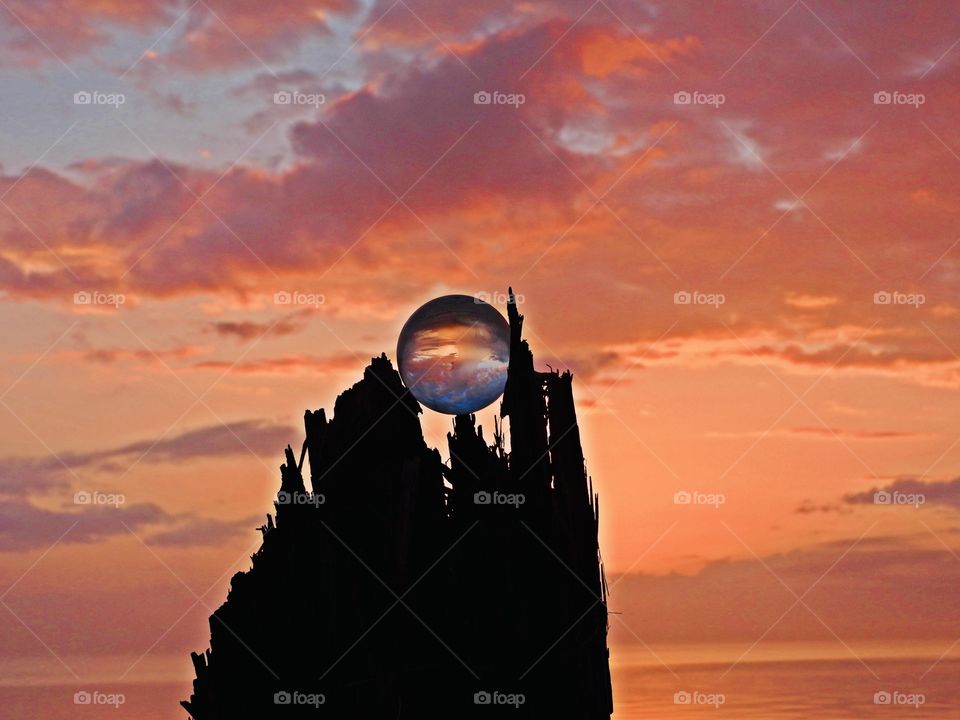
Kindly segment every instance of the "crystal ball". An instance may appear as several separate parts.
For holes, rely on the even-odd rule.
[[[446,295],[429,301],[414,312],[404,325],[399,336],[397,352],[399,371],[404,383],[418,401],[434,411],[453,415],[472,413],[489,405],[502,395],[506,382],[509,359],[510,331],[507,321],[493,306],[479,299],[465,295]]]

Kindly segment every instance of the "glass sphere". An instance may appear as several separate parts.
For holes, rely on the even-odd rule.
[[[414,312],[402,328],[398,343],[397,354],[399,371],[405,384],[420,403],[435,411],[452,415],[472,413],[491,404],[502,394],[506,383],[509,359],[510,331],[507,321],[496,309],[484,301],[465,295],[447,295],[429,301]]]

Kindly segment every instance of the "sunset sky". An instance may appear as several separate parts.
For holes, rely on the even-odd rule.
[[[208,646],[207,616],[224,600],[231,574],[247,567],[277,486],[285,444],[300,448],[304,408],[328,408],[376,353],[394,356],[399,328],[420,304],[445,293],[476,294],[504,311],[507,286],[519,293],[527,338],[540,367],[571,368],[588,466],[600,498],[602,549],[610,585],[611,638],[669,666],[684,644],[711,647],[732,663],[791,643],[860,662],[916,646],[932,659],[960,655],[960,289],[960,15],[948,0],[828,2],[824,0],[567,1],[323,0],[5,0],[0,7],[0,594],[0,674],[6,684],[190,678],[189,652]],[[423,430],[445,457],[450,418],[426,410]],[[123,495],[121,504],[76,504],[77,492]],[[495,406],[479,414],[489,438]]]

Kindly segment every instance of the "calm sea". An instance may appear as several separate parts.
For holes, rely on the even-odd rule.
[[[854,658],[777,660],[769,652],[759,661],[737,660],[739,652],[718,660],[714,652],[709,663],[697,660],[707,653],[657,653],[669,668],[642,647],[620,648],[612,652],[616,712],[615,720],[662,718],[714,718],[815,719],[838,720],[872,718],[960,718],[960,659],[953,657],[941,660],[931,671],[937,656],[888,658],[864,657],[863,663]],[[82,718],[89,720],[184,720],[186,714],[177,703],[190,693],[190,680],[155,682],[88,682],[83,686],[26,680],[22,684],[9,675],[0,680],[0,718],[59,720]],[[102,702],[122,693],[124,701],[117,707],[95,703],[79,706],[73,701],[76,692],[102,693],[97,699]],[[177,663],[178,674],[185,664]]]
[[[937,657],[879,658],[862,656],[862,662],[849,654],[847,658],[738,661],[739,653],[722,661],[702,662],[687,658],[676,661],[668,655],[665,666],[642,648],[621,648],[612,653],[616,720],[660,718],[710,718],[819,719],[838,720],[870,718],[960,718],[960,659],[944,659],[937,662]]]

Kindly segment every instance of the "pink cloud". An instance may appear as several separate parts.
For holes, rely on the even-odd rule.
[[[269,295],[296,281],[322,283],[330,312],[389,308],[392,301],[440,283],[468,288],[523,280],[525,290],[564,312],[543,320],[545,334],[585,333],[594,343],[646,342],[665,332],[657,317],[679,320],[665,340],[727,335],[718,318],[741,335],[773,328],[769,341],[718,353],[780,358],[797,364],[882,366],[949,363],[952,355],[916,322],[922,318],[950,344],[957,260],[949,250],[956,237],[950,207],[915,201],[918,186],[927,197],[948,198],[956,193],[957,160],[910,115],[876,115],[871,75],[810,13],[799,6],[784,19],[786,33],[759,44],[718,85],[718,77],[757,39],[743,13],[773,13],[767,6],[733,4],[721,34],[707,32],[705,16],[668,7],[623,17],[634,33],[601,7],[575,26],[553,14],[557,7],[512,15],[504,29],[414,50],[407,66],[366,65],[369,82],[290,129],[295,162],[281,173],[243,165],[225,175],[182,164],[90,160],[81,180],[41,169],[3,179],[0,191],[20,182],[5,200],[30,229],[0,207],[0,281],[10,297],[68,300],[76,289],[122,289],[139,298],[168,298],[198,292]],[[923,120],[940,131],[945,143],[960,148],[948,122],[958,103],[945,80],[935,71],[926,81],[932,99]],[[870,298],[882,289],[916,290],[920,278],[931,303],[913,314],[902,308],[877,309]],[[724,291],[729,303],[719,312],[674,306],[672,295],[685,287]],[[728,94],[723,111],[677,107],[672,93],[698,85]],[[877,34],[858,33],[839,10],[836,20],[869,65],[880,58]],[[876,321],[889,336],[851,353],[843,328],[866,328]],[[522,93],[527,101],[517,107],[474,105],[474,92]],[[803,205],[781,217],[777,205],[821,178]],[[581,287],[559,289],[547,279],[577,266]],[[835,333],[817,347],[789,342],[790,334]],[[755,81],[756,66],[770,62],[768,74],[786,79],[767,85]],[[645,312],[599,314],[598,307],[643,308]],[[754,145],[761,161],[749,158],[740,141]],[[429,24],[430,6],[410,5]],[[504,10],[494,3],[479,10],[497,16]],[[290,71],[289,79],[308,82],[312,75]],[[933,25],[934,10],[924,11],[922,26]],[[261,90],[272,86],[266,75],[253,82]],[[613,191],[595,206],[596,195],[613,186]],[[388,47],[366,49],[367,60]],[[839,158],[866,131],[858,148]],[[69,266],[65,269],[37,237]]]
[[[74,60],[98,51],[114,42],[118,33],[133,31],[141,35],[145,53],[157,37],[169,36],[174,46],[164,55],[155,51],[140,60],[195,71],[225,70],[238,65],[250,65],[285,59],[307,39],[329,35],[328,15],[349,15],[359,7],[355,0],[329,0],[289,2],[277,5],[246,0],[203,0],[195,4],[178,0],[102,0],[93,4],[71,0],[10,0],[7,6],[12,47],[20,62],[33,65],[57,62],[57,57],[70,65]],[[131,56],[123,70],[139,59]]]

